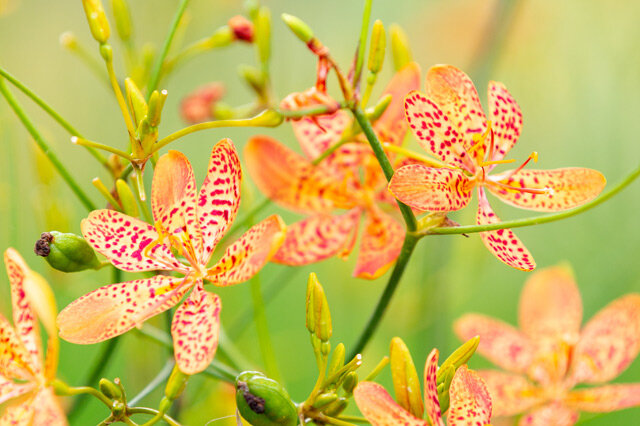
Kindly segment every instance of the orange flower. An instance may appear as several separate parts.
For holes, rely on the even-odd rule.
[[[365,381],[358,384],[354,391],[355,401],[362,413],[373,426],[394,426],[401,425],[424,426],[432,425],[439,426],[444,426],[437,390],[438,349],[433,349],[427,359],[424,372],[424,405],[427,415],[427,420],[418,417],[393,400],[387,391],[379,384]],[[450,405],[447,422],[448,426],[487,425],[491,418],[491,411],[492,407],[491,398],[485,384],[477,374],[463,365],[456,372],[452,380],[449,392],[450,398]],[[420,399],[420,390],[416,389],[418,394],[416,398]]]
[[[0,314],[0,405],[7,403],[5,412],[0,418],[0,424],[23,425],[43,425],[62,426],[68,424],[65,415],[49,382],[55,378],[55,371],[57,366],[58,350],[57,338],[54,333],[50,333],[46,360],[43,360],[43,352],[36,309],[36,305],[42,306],[48,304],[46,300],[35,301],[29,298],[37,293],[37,297],[44,298],[44,292],[38,292],[43,288],[37,288],[32,292],[28,287],[38,280],[45,281],[29,269],[18,252],[10,248],[5,251],[4,259],[11,286],[14,327]]]
[[[529,278],[521,295],[519,311],[520,330],[498,320],[478,314],[466,314],[455,323],[456,334],[463,340],[476,335],[481,336],[478,351],[507,372],[491,370],[478,372],[488,385],[494,404],[494,416],[509,416],[526,413],[520,420],[519,425],[572,425],[577,421],[580,411],[595,412],[607,412],[640,405],[640,384],[618,384],[571,390],[578,383],[600,384],[610,381],[627,368],[640,351],[640,294],[629,294],[616,300],[603,309],[581,329],[582,313],[581,299],[571,271],[563,266],[541,270]]]
[[[185,156],[178,151],[171,151],[160,158],[156,165],[152,189],[152,207],[156,227],[113,210],[95,210],[81,224],[84,237],[93,248],[107,257],[113,265],[125,271],[134,272],[156,270],[175,271],[185,276],[180,278],[164,275],[105,286],[78,299],[65,308],[58,317],[60,336],[73,343],[86,344],[99,342],[119,335],[177,304],[189,290],[194,289],[175,313],[171,330],[176,361],[183,373],[194,374],[206,368],[213,358],[217,346],[221,303],[218,296],[205,290],[202,281],[207,280],[217,286],[228,286],[249,280],[270,258],[284,240],[285,226],[278,215],[271,216],[248,230],[241,238],[228,247],[221,259],[212,267],[207,267],[214,249],[235,218],[240,200],[241,168],[235,148],[230,140],[224,139],[213,148],[206,177],[198,195],[192,168]],[[176,252],[185,262],[178,260],[171,250]]]
[[[265,136],[252,137],[246,148],[245,157],[249,171],[257,185],[268,197],[285,207],[308,215],[306,219],[289,226],[284,244],[271,260],[288,265],[302,265],[320,261],[333,256],[347,257],[353,248],[361,215],[365,218],[364,234],[354,273],[356,277],[371,279],[381,276],[395,261],[399,254],[404,236],[404,227],[381,207],[385,205],[395,208],[395,203],[386,190],[386,181],[368,144],[357,141],[346,143],[316,165],[312,162],[340,140],[343,133],[349,130],[353,120],[345,110],[338,110],[333,113],[292,121],[293,129],[306,156],[301,156],[273,139]],[[393,100],[387,109],[374,124],[375,131],[383,141],[400,145],[406,131],[406,123],[403,119],[402,96],[418,85],[420,72],[417,65],[410,64],[396,74],[385,91],[393,96]],[[291,109],[320,104],[336,104],[325,93],[313,88],[305,92],[292,94],[284,100],[282,108]],[[345,209],[344,213],[336,215],[336,209]]]
[[[531,159],[538,159],[535,152],[518,168],[496,175],[489,174],[497,164],[511,162],[503,158],[516,142],[521,133],[522,115],[519,107],[502,83],[489,82],[488,101],[490,109],[490,122],[485,116],[474,85],[467,75],[453,66],[440,65],[431,68],[427,73],[426,96],[414,91],[405,98],[405,113],[409,125],[422,147],[448,164],[449,168],[434,168],[419,164],[409,165],[398,169],[390,183],[389,189],[397,199],[416,209],[443,212],[461,209],[469,203],[474,186],[478,189],[479,207],[477,217],[477,224],[499,223],[486,198],[485,188],[508,204],[525,209],[548,212],[570,209],[585,203],[594,198],[602,191],[606,182],[604,176],[597,171],[584,168],[567,168],[551,170],[522,170]],[[515,268],[531,272],[535,267],[535,262],[527,249],[510,229],[480,233],[484,244],[498,259]]]

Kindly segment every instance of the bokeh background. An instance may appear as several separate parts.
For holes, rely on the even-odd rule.
[[[534,149],[540,153],[539,167],[584,166],[601,170],[613,185],[637,165],[640,154],[640,48],[639,5],[637,1],[531,0],[381,0],[374,2],[372,18],[401,25],[409,35],[415,58],[424,70],[435,63],[451,63],[467,71],[474,79],[484,102],[487,80],[504,81],[523,109],[524,133],[510,156],[522,160]],[[420,370],[428,351],[436,346],[446,355],[460,343],[452,333],[452,321],[467,311],[483,312],[515,324],[519,294],[528,274],[506,267],[488,253],[477,235],[429,237],[421,241],[381,327],[365,353],[365,373],[387,353],[390,339],[398,335],[406,341]],[[125,147],[125,127],[111,92],[74,57],[60,47],[57,36],[70,29],[98,59],[79,1],[0,0],[0,64],[32,88],[91,139]],[[51,168],[4,102],[0,104],[0,248],[17,247],[33,268],[46,276],[55,290],[60,308],[79,296],[111,280],[108,271],[59,274],[33,254],[33,244],[42,231],[79,232],[79,222],[87,213]],[[567,261],[573,266],[583,298],[585,319],[616,297],[640,289],[639,182],[593,211],[567,220],[516,231],[537,259],[539,268]],[[352,344],[367,319],[389,275],[370,282],[351,278],[355,255],[346,262],[334,259],[292,271],[280,265],[268,265],[261,274],[264,294],[271,299],[267,307],[268,323],[284,383],[296,401],[304,399],[315,381],[316,367],[304,322],[304,296],[308,272],[315,271],[326,289],[334,321],[333,343]],[[278,97],[312,86],[316,61],[277,17],[285,11],[305,19],[346,69],[350,63],[359,31],[362,2],[338,0],[266,0],[273,13],[273,84]],[[226,101],[236,106],[250,100],[252,95],[237,76],[238,64],[255,62],[253,49],[246,45],[236,45],[195,58],[162,84],[170,91],[160,132],[163,136],[181,127],[178,106],[183,95],[209,80],[224,81],[227,87]],[[130,332],[123,338],[105,372],[106,378],[121,377],[130,395],[136,394],[166,362],[167,350]],[[247,359],[260,369],[262,362],[251,314],[250,285],[240,285],[218,291],[223,300],[222,322],[229,335]],[[235,413],[230,388],[210,378],[194,377],[180,406],[183,424],[196,425]],[[78,181],[97,203],[104,203],[90,182],[96,175],[108,180],[84,150],[71,144],[66,133],[21,95],[17,95]],[[211,146],[222,137],[231,137],[241,150],[252,133],[266,133],[297,149],[291,128],[287,124],[275,129],[217,129],[190,135],[170,147],[187,153],[201,183]],[[131,0],[136,44],[162,43],[177,2],[162,0]],[[192,1],[189,10],[190,24],[181,42],[185,44],[205,36],[243,10],[240,0]],[[100,345],[80,346],[63,343],[59,376],[71,384],[81,385]],[[582,421],[591,425],[637,424],[640,408],[603,416],[582,416]],[[101,405],[88,400],[75,425],[97,424],[107,414]],[[245,174],[247,184],[239,217],[262,198]],[[5,273],[0,275],[0,310],[10,312],[9,289]],[[495,202],[495,211],[504,219],[523,217],[526,213]],[[622,382],[640,381],[639,359],[617,379]],[[453,216],[459,223],[473,223],[472,208]],[[161,393],[155,392],[141,403],[156,408]],[[389,53],[381,81],[388,80],[393,71]],[[273,206],[262,213],[279,212],[289,221],[297,217]],[[489,366],[477,355],[471,362],[472,368]],[[388,369],[380,379],[390,385]],[[207,424],[235,421],[229,418]]]

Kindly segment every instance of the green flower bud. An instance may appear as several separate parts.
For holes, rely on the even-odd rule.
[[[261,7],[256,18],[254,23],[255,29],[255,40],[257,47],[258,56],[260,63],[265,64],[269,61],[271,52],[271,18],[269,9],[265,7]]]
[[[401,69],[408,63],[412,61],[412,56],[407,35],[398,24],[392,24],[390,27],[390,33],[392,53],[394,64],[396,71]]]
[[[262,373],[249,371],[241,373],[236,379],[236,401],[238,410],[243,418],[251,424],[255,426],[273,426],[277,425],[290,426],[296,426],[298,422],[298,416],[296,407],[291,400],[286,390],[276,381],[266,377]]]
[[[40,239],[36,242],[34,250],[37,256],[45,257],[50,266],[58,270],[65,272],[75,272],[90,269],[98,269],[102,266],[96,256],[94,251],[82,237],[71,233],[62,233],[55,231],[42,233]]]
[[[148,109],[148,120],[151,127],[157,127],[160,123],[161,119],[161,115],[165,102],[167,98],[168,94],[167,90],[163,90],[160,92],[154,90],[151,95],[149,100]]]
[[[392,100],[392,94],[388,94],[382,97],[381,97],[377,104],[372,107],[368,108],[365,112],[367,117],[370,121],[375,122],[386,110]]]
[[[312,406],[315,408],[320,409],[324,408],[338,399],[338,395],[334,392],[329,392],[319,395],[315,400],[315,401]]]
[[[334,350],[329,363],[327,371],[327,376],[331,376],[344,366],[345,356],[345,347],[343,343],[339,343]]]
[[[247,83],[259,96],[264,96],[265,91],[266,87],[266,82],[264,73],[256,68],[251,66],[246,65],[242,65],[238,68],[238,72],[240,75]]]
[[[300,40],[306,44],[308,44],[314,37],[313,31],[311,29],[306,23],[299,18],[295,16],[288,14],[284,13],[280,16],[285,23],[290,29]]]
[[[138,126],[144,117],[147,116],[149,109],[144,96],[135,83],[131,78],[125,78],[125,89],[128,105],[129,103],[129,108],[132,112],[135,125]]]
[[[77,38],[74,33],[70,31],[66,31],[61,34],[59,38],[59,43],[60,41],[61,46],[70,50],[75,50],[73,49],[77,48],[78,43]]]
[[[438,378],[442,378],[442,382],[437,387],[437,391],[441,410],[444,414],[448,408],[450,403],[450,394],[449,392],[451,383],[456,371],[453,365],[450,365],[444,369],[441,366],[438,371]]]
[[[309,332],[316,335],[322,342],[326,342],[330,339],[332,332],[332,323],[327,300],[323,289],[317,278],[316,273],[311,273],[308,280],[306,307],[306,325]],[[323,348],[323,352],[326,356],[329,351],[325,352]]]
[[[324,410],[326,415],[331,416],[335,416],[339,414],[347,408],[348,402],[346,398],[342,397],[340,397],[335,401],[331,404]]]
[[[451,354],[442,364],[438,371],[437,380],[437,384],[443,383],[445,378],[443,374],[449,366],[454,366],[454,371],[464,364],[466,364],[471,357],[475,353],[480,341],[480,336],[475,336],[464,343]]]
[[[113,58],[113,50],[111,46],[107,44],[102,44],[100,47],[100,53],[103,59],[107,62],[112,62]]]
[[[113,400],[122,400],[122,393],[119,387],[115,384],[106,378],[102,378],[99,382],[99,386],[100,392],[109,398]]]
[[[131,17],[128,4],[127,4],[126,0],[111,0],[111,5],[114,16],[115,17],[116,29],[120,39],[126,42],[131,38],[132,28]]]
[[[349,372],[345,377],[342,383],[342,387],[347,394],[351,394],[358,383],[358,378],[357,373],[353,372]]]
[[[176,365],[174,367],[165,387],[165,395],[168,400],[172,401],[179,397],[183,391],[185,387],[190,376],[182,372]]]
[[[127,183],[127,182],[121,179],[116,179],[116,188],[120,202],[122,206],[124,213],[130,216],[135,217],[139,217],[139,212],[137,203],[134,195],[132,190]]]
[[[371,73],[378,73],[381,69],[384,61],[386,45],[386,40],[384,26],[380,20],[375,20],[373,27],[371,37],[370,49],[368,63],[368,68]]]
[[[100,43],[106,43],[110,35],[110,28],[101,0],[82,0],[83,5],[93,38]]]
[[[408,349],[402,339],[395,337],[391,340],[390,353],[390,363],[394,388],[397,403],[418,418],[422,418],[423,412],[423,404],[420,392],[420,381],[413,361]]]

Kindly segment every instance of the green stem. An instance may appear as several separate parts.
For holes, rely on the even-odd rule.
[[[382,145],[378,139],[369,120],[366,117],[361,107],[356,105],[351,109],[363,132],[367,138],[387,180],[390,181],[394,173],[393,167],[385,153]],[[408,233],[417,230],[417,221],[410,207],[399,201],[396,201],[399,207],[406,224]]]
[[[81,135],[77,129],[76,129],[49,105],[31,90],[16,78],[0,66],[0,75],[5,78],[28,97],[31,99],[47,113],[71,135],[80,137]],[[87,147],[88,152],[104,166],[109,168],[107,160],[102,154],[93,148]]]
[[[384,314],[399,283],[408,262],[414,250],[419,238],[410,233],[407,233],[400,253],[388,282],[372,314],[348,358],[351,359],[363,351],[379,324]]]
[[[576,215],[591,209],[603,203],[613,197],[640,176],[640,165],[624,179],[614,187],[604,193],[599,197],[581,206],[574,209],[544,216],[534,217],[501,222],[485,225],[472,225],[456,227],[443,227],[431,228],[419,236],[438,234],[466,234],[530,226],[557,221]]]
[[[134,159],[130,154],[126,152],[110,146],[97,142],[88,140],[74,135],[71,139],[72,143],[77,145],[99,149],[112,153],[126,159],[133,163]]]
[[[338,110],[343,109],[348,107],[348,103],[344,102],[341,102],[336,105],[338,106],[319,105],[312,107],[301,109],[294,110],[280,109],[276,109],[276,111],[286,118],[300,118],[328,114],[332,113]]]
[[[254,321],[258,337],[259,345],[267,375],[277,381],[280,381],[281,376],[279,371],[275,354],[271,340],[267,321],[267,317],[261,287],[261,282],[258,272],[250,281],[251,293],[254,311]]]
[[[156,61],[151,74],[147,91],[149,98],[151,94],[157,87],[161,76],[163,65],[180,22],[190,0],[181,0],[181,1],[175,14],[162,48],[161,52]]]
[[[155,416],[150,420],[143,425],[152,425],[156,423],[160,420],[164,420],[166,422],[171,426],[181,426],[181,424],[177,421],[168,415],[157,410],[145,407],[129,407],[126,411],[130,414],[147,414]]]
[[[136,132],[131,115],[129,111],[123,94],[116,76],[113,65],[113,61],[111,57],[105,57],[105,62],[110,82],[115,96],[128,131],[129,137],[133,144]]]
[[[371,12],[372,0],[365,0],[365,5],[363,13],[361,32],[359,41],[358,50],[356,61],[356,65],[354,75],[353,86],[357,87],[359,84],[363,66],[369,25]]]
[[[0,78],[0,91],[5,98],[24,126],[33,138],[39,147],[52,163],[54,167],[62,177],[70,188],[89,211],[95,210],[96,208],[93,203],[80,187],[78,184],[58,158],[56,154],[52,151],[49,145],[37,130],[6,85],[4,78]]]
[[[94,397],[111,409],[112,405],[112,401],[96,389],[89,386],[71,387],[65,384],[63,384],[64,389],[64,393],[60,393],[56,392],[57,394],[65,396],[83,396],[90,395]],[[56,380],[57,383],[63,383],[62,381]],[[68,415],[68,420],[71,420]]]
[[[169,378],[173,369],[174,363],[173,359],[169,359],[165,365],[151,381],[136,395],[129,401],[129,405],[135,405],[161,385]]]

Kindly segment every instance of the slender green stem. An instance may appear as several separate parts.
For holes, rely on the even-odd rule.
[[[51,162],[55,168],[65,181],[70,188],[86,208],[90,211],[95,210],[94,204],[84,192],[62,163],[42,136],[37,130],[24,111],[16,99],[7,87],[4,78],[0,78],[0,91],[5,98],[24,126],[33,138],[36,143]]]
[[[387,180],[390,181],[394,173],[393,167],[392,166],[384,151],[384,149],[377,137],[370,122],[366,117],[360,106],[356,105],[351,109],[363,132],[367,138]],[[407,231],[412,232],[417,229],[417,221],[410,207],[399,201],[397,202],[407,227]]]
[[[135,136],[136,131],[124,97],[117,79],[113,65],[113,60],[110,58],[105,58],[105,62],[110,82],[118,104],[120,109],[128,131],[129,136],[132,141]]]
[[[21,82],[15,77],[0,66],[0,75],[7,79],[12,84],[31,99],[47,113],[71,135],[80,137],[81,135],[77,129],[75,128],[56,111],[30,89]],[[93,148],[87,147],[88,152],[104,166],[109,168],[107,160],[102,154]]]
[[[366,418],[357,416],[345,415],[341,415],[337,418],[340,420],[346,421],[354,423],[359,423],[368,424],[370,423]]]
[[[133,414],[147,414],[152,415],[155,417],[148,422],[145,423],[145,425],[150,425],[155,424],[158,420],[163,420],[171,426],[181,426],[181,424],[177,421],[168,415],[157,410],[145,407],[129,407],[127,410],[128,413]]]
[[[514,228],[536,225],[564,219],[584,212],[593,208],[603,203],[613,197],[640,176],[640,166],[639,166],[619,183],[599,197],[581,206],[571,210],[542,216],[500,222],[486,225],[472,225],[456,227],[442,227],[432,228],[420,235],[445,234],[465,234]]]
[[[250,281],[251,293],[254,311],[254,321],[258,337],[259,345],[267,375],[277,381],[279,381],[281,376],[278,367],[276,358],[271,339],[267,321],[267,317],[262,293],[260,277],[258,272]]]
[[[104,395],[96,389],[90,386],[70,387],[65,384],[64,387],[64,393],[60,395],[69,396],[81,396],[90,395],[94,397],[100,401],[104,404],[109,408],[111,408],[112,404],[111,400]],[[71,420],[68,415],[68,420]]]
[[[169,377],[173,369],[174,363],[173,359],[169,359],[164,366],[152,380],[136,395],[129,401],[129,405],[135,405],[151,393],[166,381]]]
[[[181,0],[181,1],[175,14],[167,35],[163,44],[162,49],[154,65],[150,78],[147,90],[148,98],[153,91],[157,88],[161,75],[165,59],[170,49],[174,37],[178,28],[181,19],[188,5],[189,0]]]
[[[400,253],[388,282],[372,314],[353,349],[348,359],[351,359],[363,351],[379,324],[384,314],[399,283],[408,262],[414,250],[419,238],[410,233],[407,233]]]
[[[129,161],[134,161],[134,158],[130,154],[126,152],[110,146],[97,142],[88,140],[74,135],[71,139],[72,143],[77,145],[99,149],[112,153],[124,158]]]
[[[67,49],[72,53],[75,54],[78,59],[94,74],[97,79],[105,84],[109,89],[110,84],[106,73],[100,62],[85,49],[80,43],[76,43],[75,47]]]
[[[332,113],[338,110],[343,109],[348,107],[348,102],[340,102],[335,106],[323,105],[319,105],[307,108],[294,110],[280,109],[276,109],[276,111],[286,118],[300,118],[321,115]]]
[[[109,190],[103,183],[100,178],[97,177],[92,180],[92,183],[97,190],[101,193],[107,202],[109,202],[114,210],[121,212],[123,211],[118,201],[114,197]]]
[[[358,47],[355,70],[354,74],[353,87],[358,87],[363,67],[367,39],[371,12],[372,0],[365,0],[365,4],[363,14],[361,32]]]

